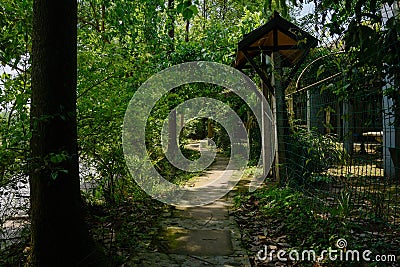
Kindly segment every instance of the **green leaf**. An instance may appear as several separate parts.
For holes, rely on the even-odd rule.
[[[50,161],[53,163],[58,163],[59,162],[58,157],[58,155],[57,154],[53,154],[51,155],[50,156]]]
[[[267,10],[271,10],[272,8],[272,0],[266,0],[264,6],[265,9]]]
[[[186,20],[190,20],[193,16],[193,14],[194,14],[192,10],[188,8],[186,8],[182,13],[184,19]]]
[[[185,20],[189,20],[199,13],[197,6],[191,3],[191,1],[183,1],[178,4],[176,10],[179,13],[181,13],[184,19]]]
[[[196,5],[192,5],[188,7],[191,11],[192,9],[193,15],[194,16],[196,16],[199,12],[199,11]]]
[[[176,9],[178,13],[182,13],[185,8],[183,1],[182,3],[179,3],[176,8]]]
[[[317,78],[323,73],[325,72],[325,66],[324,65],[320,65],[320,66],[317,71]]]
[[[279,4],[281,9],[282,9],[282,13],[285,18],[288,14],[288,7],[286,3],[286,0],[280,0]]]
[[[177,13],[182,13],[182,15],[185,10],[186,9],[191,5],[190,2],[191,1],[184,1],[178,4],[176,10],[179,12]]]
[[[52,179],[55,180],[56,180],[56,179],[58,176],[58,172],[52,172],[51,175]]]
[[[62,153],[54,154],[56,153],[51,153],[49,156],[50,162],[54,163],[55,164],[63,162],[67,157],[67,156],[63,151]]]

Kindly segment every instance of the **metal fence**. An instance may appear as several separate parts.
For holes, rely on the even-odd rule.
[[[391,84],[382,77],[374,83],[365,82],[361,76],[358,81],[351,81],[359,87],[350,89],[347,95],[337,93],[337,88],[333,88],[347,79],[343,73],[333,61],[339,54],[342,59],[347,56],[343,49],[333,44],[341,44],[340,40],[326,39],[324,33],[315,33],[322,42],[325,54],[314,55],[314,59],[319,57],[324,59],[315,64],[314,70],[311,66],[308,75],[311,79],[303,81],[303,89],[298,90],[294,85],[286,91],[286,98],[290,124],[290,135],[286,136],[286,150],[288,177],[289,182],[305,192],[325,206],[339,206],[345,203],[354,219],[377,220],[394,225],[400,225],[400,130],[398,110],[394,110],[395,100],[386,95],[385,91],[389,88],[399,91],[399,82],[392,79]],[[395,11],[396,3],[392,7],[386,6],[382,9],[382,14],[388,16],[398,16]],[[318,78],[317,72],[323,63],[327,69],[326,76],[322,75]],[[316,83],[326,77],[330,78],[326,82]],[[309,62],[304,64],[300,70],[308,66]]]
[[[289,160],[288,167],[293,180],[300,179],[297,185],[323,202],[328,205],[339,205],[342,197],[346,196],[353,211],[353,217],[377,219],[396,224],[400,224],[400,180],[398,174],[399,163],[394,152],[396,147],[391,141],[395,140],[394,126],[388,123],[388,115],[384,106],[385,100],[381,89],[374,88],[368,93],[358,96],[353,96],[343,99],[327,93],[320,93],[320,88],[313,88],[308,91],[289,97],[291,119],[296,130],[303,129],[298,135],[303,135],[302,140],[294,140],[297,145],[293,150],[293,142],[289,142],[287,152]]]

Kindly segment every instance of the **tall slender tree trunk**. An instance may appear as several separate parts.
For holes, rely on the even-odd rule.
[[[203,31],[205,28],[207,17],[207,0],[203,0],[203,5],[202,10],[203,8],[202,12],[203,10]]]
[[[225,15],[227,11],[227,0],[225,0],[223,1],[222,16],[222,17],[223,22],[225,19]]]
[[[174,0],[168,0],[168,4],[167,9],[168,7],[169,16],[168,21],[166,26],[168,31],[168,34],[171,40],[171,45],[168,54],[171,54],[175,49],[175,16],[174,12],[175,6]],[[176,110],[174,110],[169,118],[168,127],[168,143],[167,150],[171,152],[172,151],[177,147],[177,124],[176,120],[177,116]]]
[[[175,28],[175,19],[174,8],[175,8],[174,4],[174,0],[168,0],[167,6],[168,12],[168,19],[166,24],[166,28],[168,32],[168,36],[169,36],[171,40],[171,44],[170,51],[167,51],[170,53],[174,51],[174,46]]]
[[[98,262],[94,262],[95,256],[94,246],[83,220],[79,182],[77,142],[76,107],[77,57],[77,1],[73,0],[58,1],[48,0],[35,0],[33,10],[32,83],[31,112],[31,122],[32,136],[30,145],[32,158],[30,178],[31,198],[31,242],[32,247],[31,264],[35,266],[101,266]]]
[[[186,21],[186,25],[185,30],[186,28],[185,42],[189,42],[189,35],[190,25],[190,21],[188,18]],[[189,1],[189,6],[193,4],[191,3],[193,2]]]
[[[190,22],[188,19],[186,22],[186,29],[185,42],[189,42],[189,34],[190,26]]]

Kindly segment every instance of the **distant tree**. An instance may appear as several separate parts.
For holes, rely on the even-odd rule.
[[[73,0],[60,1],[44,0],[35,0],[33,7],[32,83],[31,122],[32,137],[30,142],[32,157],[30,178],[31,198],[31,238],[32,246],[31,265],[36,266],[100,266],[95,248],[84,223],[81,202],[79,183],[76,118],[77,42],[77,1]]]

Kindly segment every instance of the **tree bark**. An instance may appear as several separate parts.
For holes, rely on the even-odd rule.
[[[185,33],[186,31],[185,38],[185,42],[189,42],[189,35],[190,25],[190,21],[188,18],[186,21]],[[192,4],[191,0],[190,2],[189,0],[189,6],[193,5]]]
[[[169,36],[171,40],[171,44],[170,51],[168,51],[168,53],[172,53],[174,51],[175,47],[174,48],[175,30],[175,16],[173,12],[174,12],[175,5],[174,4],[174,0],[168,0],[167,9],[168,15],[166,27],[168,31],[168,36]]]
[[[94,247],[83,219],[79,182],[79,170],[77,144],[76,103],[77,61],[77,2],[73,0],[60,1],[44,0],[35,0],[33,8],[32,81],[31,112],[31,125],[32,135],[30,144],[32,157],[30,178],[31,212],[31,266],[100,266]]]
[[[205,29],[207,17],[207,0],[203,0],[203,9],[202,7],[203,11],[202,9],[203,13],[203,30]]]
[[[186,30],[185,41],[185,42],[189,42],[189,34],[190,26],[190,22],[188,19],[186,22],[185,32]]]

